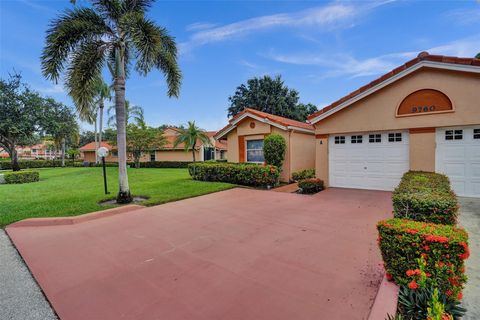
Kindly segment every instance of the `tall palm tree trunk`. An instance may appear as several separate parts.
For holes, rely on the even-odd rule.
[[[100,100],[99,109],[99,146],[103,145],[102,144],[102,136],[103,124],[103,120],[104,104],[103,100],[104,99]]]
[[[192,147],[192,151],[193,163],[193,173],[195,177],[196,171],[196,164],[195,149],[196,143],[194,143]]]
[[[117,145],[119,169],[119,191],[117,197],[117,203],[128,203],[132,201],[132,199],[129,188],[128,178],[126,164],[127,157],[126,148],[126,130],[125,107],[125,78],[123,70],[119,70],[114,81],[115,101],[117,130]]]
[[[97,117],[95,116],[94,128],[95,146],[95,163],[99,164],[98,160],[98,156],[97,151],[99,147],[98,141],[97,124]]]
[[[61,166],[64,167],[65,167],[65,147],[66,143],[65,138],[62,138],[61,143],[62,144],[61,149]]]

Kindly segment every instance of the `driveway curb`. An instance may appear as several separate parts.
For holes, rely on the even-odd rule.
[[[380,285],[369,315],[367,320],[384,320],[388,314],[395,315],[397,308],[399,288],[394,282],[387,280],[385,276],[384,276]]]
[[[70,225],[103,218],[122,213],[134,211],[146,207],[139,205],[127,205],[119,207],[100,211],[88,213],[82,215],[70,217],[62,217],[40,218],[31,218],[22,220],[11,224],[6,227],[8,233],[8,228],[23,227],[55,226],[60,225]]]

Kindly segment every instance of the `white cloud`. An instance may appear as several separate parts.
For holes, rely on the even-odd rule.
[[[193,23],[189,25],[185,28],[187,31],[196,31],[210,29],[216,26],[216,24],[204,22],[196,22],[198,23]]]
[[[289,64],[317,66],[325,69],[319,78],[342,76],[357,77],[376,75],[386,73],[410,59],[414,58],[419,53],[425,49],[420,49],[416,51],[410,51],[387,54],[365,59],[357,59],[351,55],[347,54],[338,54],[330,55],[305,53],[295,54],[280,54],[271,52],[265,56],[275,61]],[[430,48],[425,50],[431,54],[465,57],[473,57],[479,50],[478,44],[480,43],[480,34],[474,36],[458,40],[442,45]]]
[[[335,2],[328,5],[291,13],[283,13],[256,17],[217,27],[213,27],[193,33],[188,41],[180,44],[180,50],[184,53],[196,47],[211,43],[223,41],[260,31],[280,27],[321,27],[327,30],[341,26],[351,26],[355,17],[362,14],[366,11],[390,1],[374,2],[367,5],[359,5],[352,3],[339,3]]]
[[[60,84],[54,84],[54,85],[46,87],[35,87],[34,89],[38,91],[43,94],[55,94],[64,93],[65,91],[62,85]]]

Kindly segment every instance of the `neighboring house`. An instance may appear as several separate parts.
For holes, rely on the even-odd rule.
[[[475,59],[430,55],[426,52],[421,52],[417,57],[355,91],[308,117],[309,121],[315,126],[316,140],[316,175],[325,181],[327,186],[384,190],[391,190],[398,184],[403,173],[409,170],[435,171],[448,175],[456,193],[461,196],[480,197],[480,59]]]
[[[51,144],[44,143],[27,146],[17,146],[16,149],[18,155],[18,159],[28,160],[37,159],[48,159],[48,160],[52,159],[61,158],[61,152],[59,151],[55,152]],[[4,150],[0,147],[0,158],[8,158],[9,154]]]
[[[164,135],[168,142],[161,148],[149,152],[143,153],[140,160],[141,162],[156,161],[192,161],[192,151],[185,152],[183,143],[174,148],[174,142],[179,133],[179,129],[174,127],[169,127],[164,130]],[[211,138],[211,146],[203,146],[199,141],[195,151],[197,161],[216,160],[225,159],[227,150],[226,143],[215,141],[213,137],[216,132],[207,132],[209,137]],[[84,161],[91,162],[95,162],[95,151],[96,147],[95,142],[91,142],[80,148],[81,157]],[[118,156],[115,148],[106,142],[102,142],[102,145],[111,151],[106,159],[107,162],[118,162]],[[128,161],[133,161],[133,157],[129,154],[127,154]]]
[[[277,133],[281,135],[285,138],[287,147],[284,164],[282,169],[281,180],[286,181],[290,180],[292,173],[299,170],[304,169],[314,168],[315,164],[315,142],[314,127],[310,124],[305,123],[255,110],[247,108],[229,120],[229,124],[215,134],[216,141],[228,141],[228,153],[227,158],[228,162],[232,162],[241,163],[245,162],[264,163],[263,146],[263,141],[266,136],[272,133]]]

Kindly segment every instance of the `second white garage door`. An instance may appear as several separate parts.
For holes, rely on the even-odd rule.
[[[402,131],[393,131],[391,132],[378,132],[341,135],[331,135],[329,138],[329,184],[333,187],[359,188],[363,189],[384,190],[393,190],[398,184],[403,174],[409,170],[409,137],[408,132]]]

